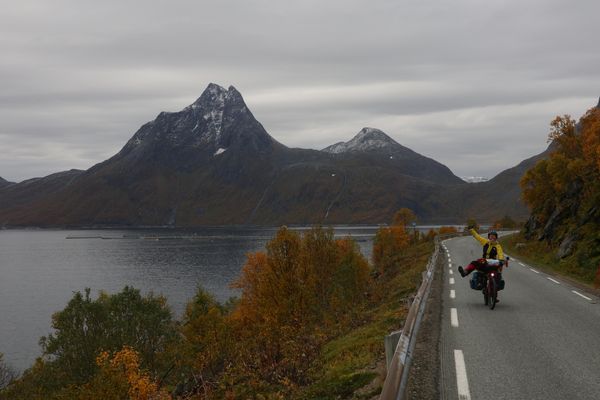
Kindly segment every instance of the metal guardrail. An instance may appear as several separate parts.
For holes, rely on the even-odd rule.
[[[411,355],[417,335],[419,325],[425,309],[425,300],[427,299],[439,253],[440,242],[451,237],[470,236],[470,232],[459,232],[435,236],[435,249],[428,262],[426,270],[423,274],[423,280],[412,303],[404,325],[400,332],[400,336],[390,363],[389,363],[386,377],[379,400],[402,400],[408,377],[408,373]],[[502,233],[506,234],[516,232],[513,230],[498,230]],[[398,334],[398,331],[391,334]]]
[[[410,357],[414,344],[420,321],[422,317],[426,302],[422,300],[427,298],[433,277],[434,271],[439,253],[440,243],[439,235],[435,240],[435,249],[428,262],[426,270],[423,274],[423,280],[412,303],[404,325],[401,332],[399,340],[394,352],[379,399],[382,400],[401,400],[403,396],[408,376]]]

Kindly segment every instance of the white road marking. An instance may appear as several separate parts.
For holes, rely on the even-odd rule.
[[[449,268],[452,268],[452,264],[451,261],[449,264]]]
[[[560,282],[552,278],[548,277],[547,278],[547,279],[557,284],[560,284]]]
[[[449,284],[452,285],[456,282],[455,281],[453,277],[452,277],[450,278],[449,279]]]
[[[526,265],[520,262],[518,262],[518,264],[524,267],[528,267]]]
[[[450,276],[451,275],[453,274],[453,270],[451,268],[449,271]]]
[[[452,261],[452,260],[449,256],[448,261],[450,264]]]
[[[471,399],[465,365],[464,356],[462,350],[456,350],[455,348],[454,353],[455,363],[457,383],[458,395],[458,400],[469,400]]]
[[[451,308],[451,326],[454,327],[458,327],[459,325],[458,319],[457,310],[456,308]]]
[[[532,268],[530,268],[530,270],[537,274],[539,274],[539,271],[536,270]]]
[[[572,290],[573,293],[589,301],[592,301],[592,298],[590,298],[574,290]]]
[[[453,299],[456,297],[455,290],[450,290],[450,298]]]

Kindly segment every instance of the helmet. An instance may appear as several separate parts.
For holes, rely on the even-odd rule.
[[[487,233],[488,240],[491,235],[493,235],[497,238],[496,239],[498,238],[498,234],[497,231],[493,230]]]

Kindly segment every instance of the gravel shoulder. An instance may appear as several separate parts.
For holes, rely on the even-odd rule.
[[[419,330],[411,363],[405,396],[406,400],[431,400],[440,398],[440,346],[442,307],[442,283],[443,267],[445,263],[445,257],[439,256],[432,285],[421,324]]]

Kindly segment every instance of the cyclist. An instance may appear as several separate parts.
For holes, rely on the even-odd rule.
[[[471,287],[476,289],[479,279],[478,271],[486,272],[491,268],[498,268],[497,280],[499,289],[500,290],[504,288],[504,282],[501,274],[505,259],[501,245],[497,241],[498,237],[498,233],[493,230],[487,233],[487,239],[479,235],[475,229],[471,227],[469,230],[473,237],[483,245],[483,251],[482,258],[471,262],[465,269],[461,266],[458,267],[459,272],[463,278],[464,277],[475,271],[471,280]]]

